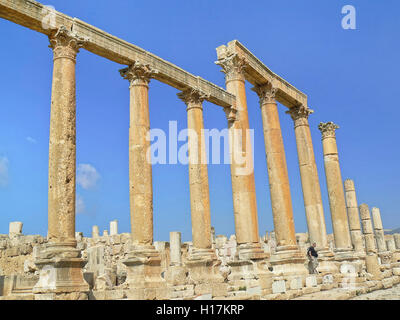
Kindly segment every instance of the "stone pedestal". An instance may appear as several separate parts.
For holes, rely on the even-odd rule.
[[[40,270],[40,275],[39,280],[33,288],[33,294],[49,294],[64,295],[66,300],[68,297],[67,293],[74,293],[79,292],[85,295],[89,292],[89,285],[84,279],[82,269],[87,262],[81,258],[80,250],[76,249],[69,244],[54,243],[44,245],[35,261],[35,263]]]
[[[133,246],[130,250],[125,260],[121,261],[127,266],[127,276],[125,284],[129,289],[142,288],[161,288],[165,287],[165,280],[161,276],[161,258],[159,252],[152,246]]]

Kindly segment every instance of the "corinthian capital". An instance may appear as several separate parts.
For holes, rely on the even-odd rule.
[[[188,109],[196,107],[202,109],[202,104],[204,100],[208,99],[209,95],[206,94],[200,90],[192,88],[189,88],[177,94],[178,98],[179,98],[187,105]]]
[[[244,73],[247,66],[247,62],[245,58],[241,57],[236,53],[235,53],[226,57],[215,62],[218,65],[222,67],[222,72],[226,74],[225,75],[226,82],[233,80],[240,80],[245,81],[245,77]]]
[[[260,106],[267,103],[276,103],[276,98],[277,88],[272,84],[270,83],[262,85],[258,85],[252,88],[252,90],[256,92],[259,97],[260,101]]]
[[[322,134],[322,139],[328,138],[332,137],[335,138],[335,130],[339,128],[340,127],[332,122],[323,123],[321,122],[318,127]]]
[[[129,80],[131,85],[131,86],[136,85],[143,85],[147,86],[149,84],[150,80],[154,75],[158,73],[158,71],[151,68],[149,64],[144,64],[138,61],[134,61],[129,67],[119,70],[120,73],[123,78]]]
[[[295,124],[295,126],[302,125],[308,125],[308,119],[309,115],[313,113],[314,111],[305,106],[301,104],[301,105],[296,106],[289,109],[289,110],[285,113],[290,115]]]
[[[78,36],[73,32],[68,30],[65,26],[61,26],[60,28],[55,31],[49,36],[49,40],[50,44],[49,47],[53,49],[54,59],[63,58],[67,58],[76,61],[76,56],[79,51],[79,48],[83,47],[87,39]]]

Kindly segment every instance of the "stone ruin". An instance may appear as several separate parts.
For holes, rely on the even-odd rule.
[[[384,235],[379,208],[372,208],[372,220],[368,204],[358,205],[353,180],[342,180],[336,138],[337,125],[332,122],[320,123],[326,180],[333,231],[332,235],[327,234],[319,180],[308,118],[314,112],[308,106],[306,95],[269,69],[242,44],[237,39],[217,48],[217,63],[225,74],[226,90],[190,73],[155,55],[107,33],[76,18],[72,18],[32,0],[0,0],[0,17],[42,33],[48,37],[53,54],[53,79],[51,97],[48,208],[48,236],[23,236],[21,222],[11,222],[9,235],[0,235],[0,299],[290,299],[313,292],[342,289],[350,296],[392,286],[400,282],[400,250],[399,235]],[[119,235],[117,221],[111,221],[110,230],[100,236],[98,228],[94,226],[92,238],[86,238],[75,230],[76,95],[75,69],[79,67],[78,54],[81,48],[127,67],[118,71],[128,81],[130,98],[129,166],[131,233]],[[152,78],[180,90],[178,97],[186,106],[188,127],[201,139],[189,138],[189,180],[192,232],[192,242],[181,244],[180,232],[170,232],[170,242],[153,242],[153,210],[152,167],[145,155],[151,143],[145,138],[149,128],[149,83]],[[231,177],[235,227],[235,234],[229,238],[212,234],[207,165],[202,162],[205,152],[203,141],[203,101],[208,101],[222,108],[225,113],[229,132]],[[246,144],[249,126],[245,84],[246,80],[254,86],[252,90],[259,96],[269,182],[274,231],[260,238],[259,232],[251,145]],[[293,121],[308,230],[307,234],[295,234],[291,193],[278,111],[278,102],[288,109],[287,113]],[[310,243],[316,243],[319,256],[318,274],[309,274],[305,252]]]

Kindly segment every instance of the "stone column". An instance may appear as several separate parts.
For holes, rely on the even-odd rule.
[[[209,195],[208,172],[207,167],[203,121],[203,113],[202,104],[206,97],[201,91],[193,89],[188,89],[178,94],[178,96],[187,106],[188,132],[189,175],[189,181],[192,227],[192,236],[194,249],[194,253],[199,254],[206,253],[210,254],[212,252],[210,208]]]
[[[294,122],[295,133],[300,171],[303,193],[310,243],[317,243],[317,251],[328,250],[329,246],[328,245],[325,221],[319,179],[315,159],[311,135],[308,120],[309,115],[314,111],[302,105],[292,108],[285,113],[289,113]]]
[[[268,84],[269,85],[259,86],[252,89],[260,96],[260,103],[263,125],[269,182],[271,201],[273,216],[274,228],[277,244],[277,251],[288,249],[296,249],[297,245],[294,226],[293,213],[290,190],[286,161],[284,148],[276,100],[275,101],[276,88]]]
[[[308,272],[303,264],[305,255],[300,252],[296,239],[292,204],[286,160],[281,130],[276,100],[275,97],[277,90],[272,84],[261,85],[253,88],[260,98],[260,103],[263,126],[266,155],[268,171],[270,193],[276,242],[276,251],[269,261],[277,273],[282,272],[285,274],[300,274]]]
[[[118,221],[116,220],[114,220],[110,222],[110,234],[111,236],[119,234],[118,233]]]
[[[398,249],[400,249],[400,234],[394,234],[394,238],[396,247]]]
[[[377,279],[381,279],[381,273],[378,260],[377,254],[377,250],[372,225],[369,208],[367,204],[361,204],[359,207],[360,215],[362,223],[363,230],[365,242],[366,257],[365,260],[366,264],[367,272],[373,275]]]
[[[384,232],[379,208],[373,207],[372,210],[372,215],[375,233],[375,235],[378,251],[379,253],[384,252],[388,250],[386,245]]]
[[[81,258],[80,250],[76,249],[75,228],[76,150],[76,90],[75,73],[76,57],[80,47],[84,45],[84,40],[63,26],[49,35],[50,47],[53,51],[53,75],[50,119],[49,164],[48,215],[48,233],[49,241],[40,254],[38,259],[35,263],[41,268],[40,279],[33,289],[33,293],[51,293],[55,295],[62,293],[81,292],[85,296],[89,288],[83,277],[82,268],[85,263]]]
[[[99,238],[99,227],[96,225],[95,224],[92,228],[92,237],[93,239],[98,238]]]
[[[225,76],[227,91],[236,96],[236,106],[232,108],[224,108],[228,121],[231,162],[231,171],[233,202],[235,223],[235,231],[239,252],[239,256],[244,259],[249,258],[261,258],[265,257],[259,242],[259,235],[255,187],[254,172],[247,106],[245,86],[245,70],[247,63],[244,59],[235,53],[217,61],[216,63],[221,66]]]
[[[21,222],[10,222],[9,225],[9,238],[13,238],[19,235],[22,235],[22,231],[23,223]]]
[[[344,190],[339,163],[335,132],[338,126],[332,122],[320,123],[318,127],[322,134],[322,138],[325,170],[331,214],[334,237],[336,247],[335,252],[339,254],[335,257],[340,259],[339,255],[348,255],[352,250],[352,246],[349,226],[346,209]]]
[[[132,246],[126,258],[123,262],[127,267],[127,278],[126,282],[129,287],[140,291],[149,286],[154,287],[161,288],[165,286],[165,281],[161,277],[161,257],[159,252],[155,248],[153,244],[153,205],[152,182],[152,170],[151,159],[149,158],[150,142],[146,137],[150,129],[148,92],[150,80],[157,71],[152,68],[148,64],[144,64],[139,61],[135,61],[127,68],[121,69],[120,73],[123,78],[129,80],[130,84],[130,116],[129,139],[129,175],[130,197],[131,228]],[[135,298],[142,297],[139,293]],[[162,298],[156,293],[157,298]]]
[[[386,235],[386,243],[388,251],[390,251],[392,253],[396,252],[396,248],[395,241],[393,235]]]
[[[181,233],[179,232],[170,232],[170,265],[175,265],[179,266],[182,265],[181,246]]]
[[[347,209],[348,218],[352,242],[355,252],[360,254],[364,254],[365,252],[363,244],[359,214],[358,204],[357,201],[355,188],[353,180],[348,179],[344,181]]]
[[[152,170],[151,159],[147,159],[147,154],[150,147],[150,141],[145,138],[150,128],[148,92],[148,86],[151,78],[156,71],[136,60],[132,65],[127,68],[120,70],[121,76],[130,81],[130,116],[129,139],[129,174],[130,196],[131,226],[133,244],[134,243],[140,246],[152,246],[153,242],[153,205],[152,182]]]

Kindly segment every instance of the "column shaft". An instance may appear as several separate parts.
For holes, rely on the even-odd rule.
[[[361,228],[358,205],[357,201],[355,188],[353,180],[348,179],[344,181],[346,200],[347,210],[349,225],[351,236],[352,243],[355,251],[358,252],[364,252],[363,240],[362,239]]]
[[[258,243],[259,239],[255,185],[253,165],[252,150],[249,131],[249,126],[245,86],[244,69],[246,65],[245,61],[236,55],[234,55],[217,62],[221,66],[226,75],[226,86],[228,91],[236,96],[236,121],[229,121],[229,135],[231,150],[231,173],[233,201],[236,237],[238,245],[248,243]]]
[[[154,71],[148,66],[135,61],[130,67],[120,70],[121,75],[130,81],[130,117],[129,140],[129,174],[130,196],[131,224],[132,238],[135,243],[141,245],[152,245],[153,241],[153,205],[152,182],[152,171],[151,160],[148,153],[150,149],[150,141],[145,137],[150,129],[148,91],[148,85],[151,77]]]
[[[53,50],[54,57],[53,62],[53,73],[51,103],[49,149],[49,178],[48,201],[48,228],[49,242],[56,243],[63,243],[75,246],[76,242],[75,237],[75,201],[76,179],[76,87],[75,72],[76,56],[80,48],[83,44],[83,39],[77,38],[68,32],[66,28],[60,28],[58,32],[52,37],[50,37],[50,46]]]
[[[268,85],[254,88],[260,97],[260,102],[263,125],[268,172],[270,192],[275,234],[279,252],[279,247],[297,247],[294,224],[292,204],[290,190],[286,161],[284,148],[276,100],[275,99],[275,89]]]
[[[308,121],[308,117],[313,111],[303,106],[298,106],[287,111],[291,116],[294,122],[296,140],[299,164],[305,208],[309,235],[310,239],[310,243],[317,243],[317,249],[328,248],[327,234],[319,180],[315,159],[311,135]]]
[[[189,177],[190,198],[191,206],[192,231],[193,247],[200,249],[211,249],[212,245],[211,238],[211,222],[210,213],[209,190],[208,175],[204,135],[202,103],[205,97],[200,91],[189,89],[177,95],[187,104],[187,109],[188,129]]]
[[[336,250],[344,251],[353,249],[352,248],[349,225],[347,216],[344,191],[339,163],[337,147],[336,143],[335,130],[339,127],[331,122],[325,123],[320,123],[319,128],[322,133],[322,138],[325,170],[331,214]]]
[[[379,253],[384,252],[386,252],[388,249],[386,244],[384,232],[379,208],[373,207],[372,210],[372,215],[374,227],[375,235],[378,251]]]

